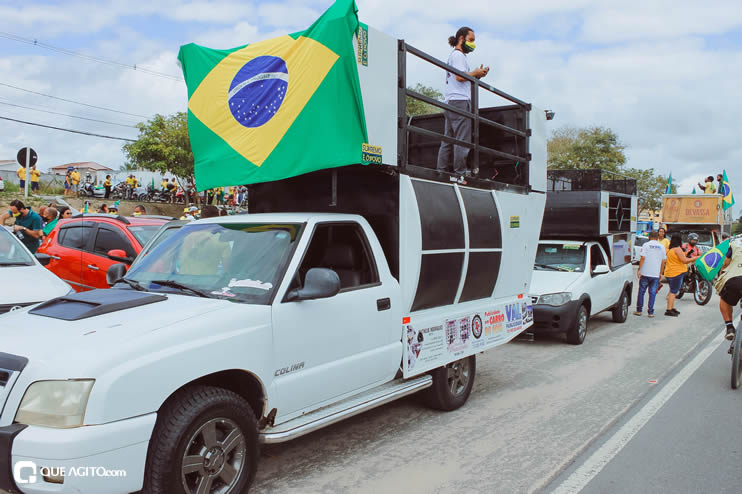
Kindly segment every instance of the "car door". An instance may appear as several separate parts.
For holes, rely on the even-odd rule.
[[[338,274],[341,281],[341,290],[336,296],[322,299],[286,302],[284,295],[278,294],[283,300],[274,301],[273,314],[276,371],[274,383],[279,413],[286,415],[323,403],[364,387],[391,379],[399,366],[401,358],[401,346],[399,332],[399,323],[399,308],[391,308],[391,301],[398,299],[398,285],[393,284],[391,276],[383,283],[367,238],[359,224],[352,223],[321,223],[316,226],[298,269],[288,273],[292,278],[292,283],[286,292],[299,287],[309,269],[316,267],[331,268]]]
[[[84,252],[91,240],[91,236],[95,229],[94,223],[72,222],[61,226],[58,231],[55,242],[46,251],[52,258],[48,267],[54,273],[68,283],[77,291],[88,289],[83,281],[82,265]]]
[[[127,257],[133,260],[137,255],[130,240],[123,232],[114,226],[104,223],[99,223],[93,237],[92,248],[83,253],[82,272],[83,284],[95,288],[109,288],[106,278],[107,269],[114,264],[120,263],[122,261],[109,258],[108,252],[117,249],[126,252]]]
[[[614,290],[613,273],[612,271],[602,274],[595,274],[594,271],[597,265],[603,265],[610,266],[604,253],[600,245],[593,243],[590,247],[590,286],[588,292],[592,300],[591,309],[591,315],[600,312],[605,309],[617,300],[617,292],[616,299],[612,299]]]

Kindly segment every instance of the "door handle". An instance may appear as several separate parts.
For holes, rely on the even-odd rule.
[[[61,257],[52,255],[50,255],[51,258],[57,260],[61,260]]]
[[[386,298],[378,299],[377,302],[377,309],[378,311],[382,311],[389,310],[391,307],[391,302],[390,298]]]
[[[92,265],[88,265],[87,267],[92,270],[99,270],[100,268],[96,266]]]

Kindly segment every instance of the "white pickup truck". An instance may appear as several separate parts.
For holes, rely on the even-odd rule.
[[[633,268],[626,255],[612,264],[601,242],[595,241],[563,240],[540,240],[536,256],[530,291],[534,314],[533,332],[564,332],[569,343],[580,345],[585,341],[589,318],[603,311],[611,311],[614,322],[625,323],[631,302],[633,283]]]

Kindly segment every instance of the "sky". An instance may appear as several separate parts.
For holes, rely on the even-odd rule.
[[[485,81],[521,99],[557,112],[550,128],[602,126],[611,128],[627,147],[628,166],[671,173],[680,193],[690,193],[694,184],[725,169],[740,198],[735,217],[742,205],[742,151],[738,120],[742,113],[742,9],[738,1],[658,0],[522,0],[518,2],[417,0],[357,0],[360,20],[445,61],[450,51],[445,40],[464,24],[476,30],[477,50],[469,56],[471,66],[483,64],[491,68]],[[168,114],[186,110],[187,93],[176,58],[180,45],[192,42],[215,48],[230,48],[307,28],[330,4],[330,0],[245,1],[131,0],[66,1],[6,0],[0,3],[0,116],[117,137],[136,138],[135,124],[157,113]],[[123,162],[122,141],[79,135],[0,120],[0,160],[13,159],[18,149],[29,144],[38,152],[40,169],[75,161],[95,161],[117,169]],[[60,48],[175,77],[169,77],[93,61],[7,38],[8,34],[28,38]],[[407,76],[409,85],[418,82],[443,90],[441,74],[422,69]],[[123,112],[111,112],[23,92],[8,85]],[[54,112],[108,122],[93,122],[47,112]]]

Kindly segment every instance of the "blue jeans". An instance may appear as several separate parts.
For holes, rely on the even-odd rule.
[[[639,290],[637,298],[637,312],[642,312],[644,303],[644,295],[646,290],[649,289],[648,314],[654,314],[654,306],[656,294],[658,289],[659,281],[659,277],[653,277],[641,276],[639,284]]]

